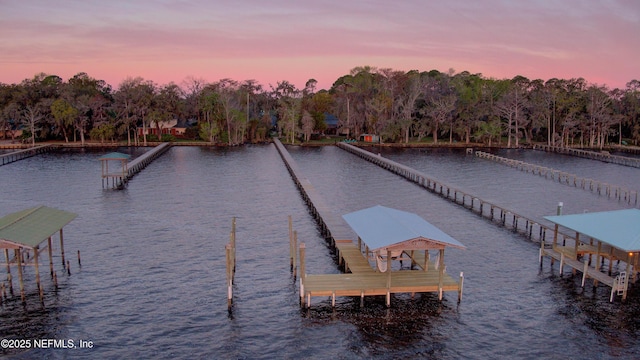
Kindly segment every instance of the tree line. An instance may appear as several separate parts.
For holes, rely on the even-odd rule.
[[[328,90],[316,90],[317,81],[311,78],[301,90],[286,80],[265,88],[254,80],[239,81],[228,79],[212,82],[189,76],[179,85],[172,83],[160,85],[140,77],[126,79],[114,90],[108,83],[80,72],[65,82],[58,76],[41,73],[18,84],[0,84],[0,134],[14,140],[20,129],[24,141],[62,140],[84,143],[88,137],[94,141],[127,141],[128,145],[145,144],[150,140],[147,129],[155,126],[160,133],[161,124],[177,119],[190,125],[184,137],[220,144],[232,145],[264,141],[274,132],[290,143],[309,141],[314,134],[324,134],[330,130],[325,120],[329,114],[338,118],[337,133],[356,138],[365,133],[378,134],[383,141],[408,143],[415,141],[479,143],[512,147],[536,141],[558,146],[579,146],[601,147],[608,143],[638,142],[640,138],[640,80],[631,80],[623,90],[589,83],[582,78],[540,80],[530,80],[522,76],[499,80],[468,72],[403,71],[365,66],[352,69],[350,73],[338,78]]]

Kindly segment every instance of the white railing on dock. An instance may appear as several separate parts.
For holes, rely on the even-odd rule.
[[[476,150],[475,155],[480,158],[490,160],[536,175],[543,176],[547,179],[558,181],[560,183],[590,191],[599,195],[605,195],[620,201],[624,201],[630,204],[638,205],[638,192],[623,187],[602,182],[592,179],[579,177],[577,175],[546,167],[528,163],[518,160],[502,157],[489,153]]]
[[[623,156],[613,155],[606,151],[600,152],[578,149],[545,145],[535,144],[532,149],[575,156],[607,162],[625,166],[640,168],[640,159]]]

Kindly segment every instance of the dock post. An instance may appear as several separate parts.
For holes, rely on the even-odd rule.
[[[18,266],[18,272],[20,289],[21,299],[24,304],[25,301],[25,296],[23,279],[22,262],[22,257],[21,248],[15,249]]]
[[[289,247],[290,253],[290,270],[293,270],[294,264],[294,253],[296,249],[293,244],[293,238],[292,221],[292,217],[290,214],[288,217],[288,223],[289,239],[289,243],[290,249]]]
[[[37,245],[34,249],[34,260],[35,272],[37,288],[38,290],[41,302],[43,301],[43,290],[41,286],[39,268],[39,264],[38,260],[39,254],[39,249]]]
[[[50,236],[48,239],[47,247],[49,259],[50,276],[53,277],[53,272],[54,272],[53,268],[52,249],[52,241]]]
[[[543,265],[544,248],[545,244],[544,239],[541,239],[540,244],[539,261],[540,267],[544,266]]]
[[[386,302],[386,306],[390,308],[390,296],[391,280],[392,262],[391,254],[391,250],[387,249],[387,283]]]
[[[294,251],[293,254],[292,265],[293,275],[294,281],[297,276],[297,266],[296,251]],[[297,231],[293,231],[293,247],[294,249],[297,248]]]
[[[439,300],[442,300],[443,295],[443,291],[444,271],[444,249],[440,249],[439,257],[438,262],[439,260]]]
[[[60,242],[61,252],[62,263],[63,267],[65,266],[65,262],[64,247],[63,233],[63,229],[61,228],[59,232],[59,238]]]
[[[462,272],[460,272],[460,278],[458,296],[458,303],[460,303],[462,298],[463,291],[464,277],[464,273]]]
[[[232,262],[231,255],[232,251],[231,247],[232,245],[230,243],[225,246],[226,254],[226,258],[227,280],[227,290],[228,306],[228,310],[231,311],[232,305],[233,292],[232,288],[233,282],[232,277],[233,279],[232,270]]]
[[[4,250],[6,261],[6,266],[8,277],[9,280],[11,276],[10,265],[9,251],[6,247]]]
[[[78,262],[79,267],[81,267],[81,261],[80,250],[77,250],[77,254]]]
[[[624,281],[624,287],[622,296],[622,300],[625,301],[627,297],[627,295],[629,284],[629,279],[631,275],[630,270],[631,272],[631,261],[632,253],[629,253],[627,257],[626,273],[626,277],[627,277]]]
[[[301,305],[304,306],[305,304],[305,296],[304,281],[306,277],[305,258],[305,250],[306,248],[305,243],[300,243],[299,247],[300,257],[300,291]],[[307,304],[308,308],[309,304]]]

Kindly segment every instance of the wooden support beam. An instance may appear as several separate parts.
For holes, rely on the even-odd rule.
[[[47,248],[49,259],[50,276],[53,277],[54,269],[53,265],[52,246],[52,242],[51,237],[48,237],[47,244]]]
[[[61,228],[59,232],[60,249],[61,253],[62,263],[63,267],[66,265],[65,262],[64,246],[63,229]]]
[[[25,302],[25,298],[24,285],[23,279],[22,262],[22,257],[21,248],[17,248],[16,250],[15,248],[15,255],[17,260],[18,268],[19,281],[20,289],[21,299],[23,303]]]
[[[299,247],[300,263],[300,289],[301,305],[305,305],[305,280],[306,276],[305,253],[306,247],[305,243],[300,243]],[[309,297],[309,303],[310,301],[310,295]],[[306,305],[309,307],[309,304]]]

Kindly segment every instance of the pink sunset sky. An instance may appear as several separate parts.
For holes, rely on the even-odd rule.
[[[254,79],[266,87],[286,79],[301,88],[311,78],[318,80],[318,89],[328,89],[338,78],[357,66],[411,70],[467,71],[499,79],[521,75],[530,79],[571,78],[581,77],[591,83],[622,89],[629,80],[640,79],[640,0],[534,0],[362,1],[348,0],[298,1],[216,0],[150,1],[0,0],[0,83],[17,83],[40,72],[57,75],[66,80],[77,73],[84,72],[117,88],[123,78],[139,76],[161,84],[172,82],[179,84],[188,76],[213,81],[228,78],[240,81]]]

